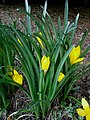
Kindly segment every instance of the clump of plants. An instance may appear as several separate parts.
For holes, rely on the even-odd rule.
[[[74,35],[77,27],[79,15],[78,13],[75,20],[72,24],[68,20],[68,0],[66,0],[65,6],[64,19],[64,24],[62,28],[60,16],[59,18],[58,16],[58,28],[56,28],[50,16],[47,12],[46,10],[47,6],[46,2],[45,5],[43,9],[43,13],[44,14],[40,13],[35,18],[29,11],[30,9],[26,0],[26,11],[18,10],[25,13],[27,17],[27,23],[26,25],[23,21],[22,23],[25,29],[25,32],[23,32],[15,26],[13,24],[7,25],[0,23],[0,49],[2,49],[5,53],[5,48],[2,48],[1,42],[4,46],[5,47],[9,48],[6,50],[7,56],[6,54],[6,59],[4,57],[2,58],[9,61],[7,62],[5,60],[5,65],[0,63],[0,85],[5,84],[3,85],[8,85],[17,86],[24,92],[25,92],[27,96],[31,101],[30,103],[27,103],[27,105],[14,113],[12,114],[14,114],[16,118],[24,113],[32,112],[35,116],[36,119],[40,119],[38,118],[44,119],[45,117],[49,112],[51,110],[53,101],[58,97],[59,97],[61,102],[65,100],[72,89],[74,84],[83,76],[84,76],[90,73],[90,64],[85,62],[83,62],[85,58],[86,53],[90,50],[90,46],[88,46],[83,52],[82,49],[83,45],[85,36],[86,36],[86,32],[83,34],[82,39],[78,42],[77,46],[73,44]],[[16,57],[20,60],[21,67],[17,66],[11,63],[14,62],[14,59],[10,59],[14,56],[18,56]],[[36,26],[36,28],[32,33],[31,25],[31,21],[29,20],[33,20]],[[23,86],[23,81],[26,81],[28,90],[26,90]],[[7,69],[5,72],[1,72],[3,69],[3,67]],[[24,75],[20,75],[22,74],[17,71],[21,71]],[[3,90],[0,91],[4,94]],[[2,101],[4,104],[4,102],[2,97]],[[0,55],[0,60],[2,57]],[[9,87],[7,86],[7,87],[9,91]],[[4,90],[4,86],[2,86],[3,88]]]

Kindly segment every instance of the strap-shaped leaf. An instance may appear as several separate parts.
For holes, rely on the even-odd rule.
[[[67,52],[66,52],[64,56],[60,62],[59,66],[57,68],[54,80],[52,86],[51,93],[48,95],[50,95],[50,99],[51,101],[55,93],[57,87],[57,83],[58,77],[65,62],[71,51],[73,47],[72,45]]]

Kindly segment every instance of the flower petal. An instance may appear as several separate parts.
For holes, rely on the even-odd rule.
[[[78,58],[77,60],[72,63],[74,64],[80,62],[84,60],[84,58]]]
[[[47,71],[49,67],[50,63],[50,57],[43,56],[41,60],[41,62],[42,70]]]
[[[23,77],[20,73],[20,76],[19,74],[14,68],[14,73],[12,77],[12,78],[14,81],[15,82],[21,85],[23,84]]]
[[[76,59],[79,58],[81,50],[80,51],[80,46],[78,46],[75,48],[76,58]]]
[[[18,37],[18,41],[23,47],[23,45],[19,38]]]
[[[86,102],[85,98],[82,98],[82,102],[83,110],[84,108],[87,114],[88,112],[90,109],[89,110],[89,105],[87,101]]]
[[[19,75],[17,71],[14,69],[13,73],[14,71],[14,75],[15,74]]]
[[[69,56],[71,64],[73,64],[73,61],[77,60],[74,58],[75,48],[75,46],[70,53]]]
[[[42,47],[43,49],[44,47],[42,43],[42,41],[38,36],[36,37],[39,43]],[[39,34],[42,36],[42,35],[41,31]]]
[[[74,46],[71,52],[70,52],[69,56],[70,58],[73,54],[74,52],[75,54],[75,48]]]
[[[90,120],[90,111],[86,116],[86,120]]]
[[[12,77],[14,81],[15,82],[21,85],[22,85],[23,81],[23,76],[22,75],[18,75],[16,74],[12,76]]]
[[[77,48],[74,47],[69,55],[70,61],[70,62],[72,65],[75,64],[76,59],[77,60],[80,55],[80,46],[75,47]]]
[[[65,75],[61,72],[60,73],[60,74],[58,78],[58,82],[59,82],[63,79]]]
[[[75,110],[77,111],[77,113],[81,116],[86,116],[86,114],[85,110],[84,110],[80,108]]]
[[[39,32],[40,35],[43,35],[41,34],[43,33]]]

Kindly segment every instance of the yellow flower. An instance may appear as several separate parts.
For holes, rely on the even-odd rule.
[[[21,45],[22,47],[23,45],[18,37],[18,41]]]
[[[20,74],[15,70],[14,69],[14,73],[12,77],[14,81],[15,82],[21,85],[23,84],[23,76]]]
[[[86,98],[82,98],[82,103],[83,109],[81,108],[76,109],[77,113],[81,116],[85,116],[86,118],[86,120],[90,120],[90,108],[88,102],[84,99]]]
[[[65,76],[61,71],[58,78],[58,82],[60,82]]]
[[[48,69],[50,64],[50,57],[47,57],[44,55],[41,60],[42,71],[43,69],[44,71],[45,73]]]
[[[80,46],[75,47],[77,48],[74,47],[69,55],[71,65],[75,64],[76,63],[80,62],[84,60],[84,58],[79,58],[81,52],[80,47]]]
[[[39,43],[42,47],[43,49],[44,47],[40,38],[38,36],[37,39]],[[39,33],[42,37],[42,33],[40,32]]]

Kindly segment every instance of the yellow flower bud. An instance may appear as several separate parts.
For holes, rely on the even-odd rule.
[[[58,78],[58,82],[60,82],[65,76],[61,71]]]
[[[19,38],[18,37],[18,41],[21,45],[22,47],[23,45]]]
[[[47,57],[44,55],[41,60],[42,71],[43,69],[44,71],[45,72],[49,69],[50,61],[50,57]]]
[[[20,74],[15,70],[14,69],[14,73],[12,77],[14,81],[15,82],[21,85],[23,84],[23,76]]]
[[[37,39],[39,43],[42,47],[43,49],[44,47],[40,38],[38,36]],[[42,36],[42,35],[41,31],[39,34]]]

